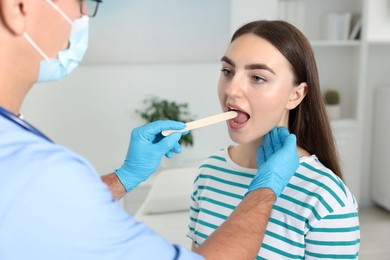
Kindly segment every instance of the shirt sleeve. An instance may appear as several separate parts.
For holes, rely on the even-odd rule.
[[[45,163],[46,167],[40,167],[40,173],[29,181],[8,209],[6,214],[0,222],[0,259],[92,259],[96,260],[107,259],[202,259],[203,258],[179,246],[172,245],[144,224],[136,221],[133,217],[126,213],[117,200],[112,200],[112,195],[108,188],[89,165],[78,159],[67,156],[58,155],[49,157]]]
[[[312,227],[305,237],[305,259],[357,259],[360,243],[360,230],[357,210],[356,205],[351,204],[338,209],[320,220],[314,227]]]

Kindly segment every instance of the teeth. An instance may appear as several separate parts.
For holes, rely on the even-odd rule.
[[[237,109],[228,107],[228,110],[231,111],[239,111]]]

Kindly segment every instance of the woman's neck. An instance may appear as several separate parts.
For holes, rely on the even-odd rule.
[[[257,151],[259,144],[260,143],[256,143],[252,142],[254,143],[242,144],[232,147],[230,147],[228,151],[231,160],[242,167],[256,169],[258,168],[256,157],[257,155]],[[297,147],[298,155],[300,157],[309,156],[311,155],[307,151],[300,147]]]
[[[232,147],[229,148],[229,155],[232,160],[232,161],[241,166],[247,168],[251,168],[255,169],[258,168],[256,160],[257,149],[259,144],[249,143],[247,144],[242,144]]]

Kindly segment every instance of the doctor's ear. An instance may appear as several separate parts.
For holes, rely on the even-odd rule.
[[[27,9],[28,4],[28,0],[0,0],[0,17],[5,27],[12,33],[16,35],[20,35],[24,32],[25,28],[25,20],[28,8]]]
[[[286,105],[286,108],[290,110],[291,110],[298,106],[302,101],[306,95],[307,93],[307,84],[306,82],[302,82],[297,86],[293,87],[293,89],[291,93],[288,101]]]

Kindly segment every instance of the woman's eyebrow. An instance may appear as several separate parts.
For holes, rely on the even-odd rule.
[[[270,67],[265,64],[259,63],[255,63],[257,64],[250,64],[245,66],[245,69],[249,70],[253,70],[257,69],[266,70],[270,72],[275,75],[276,74]],[[221,59],[221,61],[225,62],[229,64],[234,67],[235,67],[235,62],[229,58],[225,56],[224,55]]]
[[[258,63],[260,64],[250,64],[245,66],[245,69],[250,70],[260,69],[263,70],[267,70],[273,74],[275,75],[276,74],[270,67],[265,64],[264,64]]]
[[[224,55],[221,59],[221,61],[225,62],[233,66],[234,67],[235,66],[235,62],[233,61],[229,58],[225,56]]]

